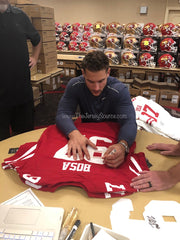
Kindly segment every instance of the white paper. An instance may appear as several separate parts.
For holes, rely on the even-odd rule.
[[[32,188],[30,188],[26,190],[10,199],[0,204],[1,205],[13,205],[30,206],[44,206],[43,204],[37,197],[33,192],[31,189]]]
[[[95,237],[91,240],[117,240],[111,236],[102,229],[95,235]]]

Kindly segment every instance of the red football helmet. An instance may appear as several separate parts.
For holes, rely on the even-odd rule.
[[[141,40],[140,44],[141,50],[145,51],[149,51],[156,52],[157,50],[157,41],[149,37],[147,38],[145,38]]]
[[[121,53],[121,62],[123,65],[130,66],[137,66],[136,57],[132,51],[125,51]]]
[[[89,43],[84,41],[83,41],[81,42],[80,42],[79,46],[79,50],[82,51],[87,51],[89,48]]]
[[[170,36],[171,34],[171,36],[175,34],[175,25],[172,23],[165,23],[167,24],[163,24],[161,28],[161,31],[162,35],[166,35]]]
[[[157,34],[157,26],[153,23],[148,23],[144,25],[143,30],[143,34],[149,36],[153,36]]]
[[[160,46],[161,51],[170,52],[177,52],[177,47],[176,45],[175,47],[176,43],[172,38],[166,38],[162,40],[161,39]]]
[[[61,32],[59,36],[60,41],[70,41],[70,38],[68,33],[66,32]]]
[[[107,50],[109,51],[104,52],[107,57],[109,58],[109,62],[112,64],[119,64],[119,58],[117,54],[112,50]]]
[[[166,68],[175,68],[176,66],[175,60],[173,56],[169,54],[164,54],[160,56],[158,60],[158,63],[159,67]]]
[[[72,25],[69,23],[64,23],[62,26],[62,30],[65,32],[70,33],[74,30],[72,30]]]
[[[75,41],[70,41],[68,47],[69,50],[74,51],[78,51],[79,47],[78,48],[78,43]]]
[[[75,31],[71,33],[70,36],[70,40],[73,41],[81,41],[81,35],[77,32]]]
[[[85,31],[82,36],[82,39],[85,41],[89,41],[90,37],[91,37],[91,33],[89,31]]]
[[[77,23],[72,24],[72,31],[81,32],[83,31],[82,25],[81,24],[77,22]]]
[[[56,22],[55,23],[55,31],[58,33],[62,32],[62,27],[60,23]]]
[[[149,53],[144,53],[140,55],[139,60],[139,64],[140,66],[151,67],[155,67],[154,57]]]
[[[93,30],[93,24],[88,22],[89,23],[84,24],[84,31],[92,32]]]
[[[66,46],[65,42],[61,41],[59,41],[56,46],[57,46],[57,50],[67,50],[67,46]]]

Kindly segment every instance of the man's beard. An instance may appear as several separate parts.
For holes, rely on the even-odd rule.
[[[0,12],[2,13],[6,11],[8,7],[8,4],[0,4]]]

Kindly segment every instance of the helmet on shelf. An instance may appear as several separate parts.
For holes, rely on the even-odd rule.
[[[138,40],[134,37],[128,37],[124,39],[124,48],[130,49],[133,50],[137,50],[138,48]]]
[[[104,52],[105,54],[108,58],[110,63],[113,64],[119,64],[119,58],[117,54],[112,50],[107,50],[109,51]]]
[[[69,50],[74,51],[78,51],[78,43],[75,41],[70,41],[68,47]]]
[[[73,41],[81,41],[81,34],[80,36],[79,32],[73,31],[70,35],[70,40]]]
[[[119,39],[115,36],[109,36],[108,38],[107,36],[106,43],[107,48],[119,48],[119,43],[120,43]]]
[[[85,32],[86,31],[92,32],[93,30],[93,24],[88,22],[86,24],[85,23],[83,27]]]
[[[160,46],[161,51],[170,52],[176,52],[177,50],[177,46],[174,45],[176,45],[176,41],[175,41],[171,38],[164,38],[162,41],[161,39]]]
[[[170,36],[171,34],[171,36],[175,34],[175,25],[172,23],[165,23],[167,24],[163,24],[161,28],[161,31],[162,35],[166,35]]]
[[[55,23],[55,31],[58,33],[62,32],[62,27],[60,23],[56,22]]]
[[[159,67],[166,68],[175,68],[176,66],[175,60],[173,56],[169,54],[164,54],[160,56],[158,60],[158,63]]]
[[[136,58],[136,57],[132,51],[124,51],[123,53],[122,51],[121,58],[121,64],[128,66],[135,66],[137,65]]]
[[[157,41],[149,37],[142,39],[140,43],[140,46],[141,50],[145,51],[149,51],[156,52],[157,48]]]
[[[106,28],[109,33],[122,34],[124,33],[124,26],[117,22],[112,22],[108,24]]]
[[[59,35],[60,42],[61,41],[70,41],[70,38],[68,33],[66,32],[61,32]]]
[[[82,39],[85,41],[89,41],[90,37],[91,37],[91,33],[89,31],[85,31],[82,36]]]
[[[67,47],[65,42],[61,41],[59,41],[56,46],[57,46],[57,50],[67,50]]]
[[[70,33],[74,30],[72,30],[72,25],[71,24],[66,22],[66,24],[65,22],[62,26],[62,30],[65,32]]]
[[[140,24],[138,23],[133,22],[131,23],[126,24],[125,29],[126,33],[132,35],[141,35],[142,31],[142,28]]]
[[[148,23],[144,25],[143,30],[143,34],[149,36],[153,36],[157,34],[157,28],[156,24],[152,23]]]
[[[104,47],[103,44],[103,40],[100,36],[96,35],[95,35],[91,36],[91,37],[89,41],[91,47],[100,48]]]
[[[106,31],[106,27],[104,23],[100,21],[97,22],[93,24],[93,28],[94,32],[103,33],[107,32]]]
[[[154,57],[149,53],[144,53],[140,55],[139,58],[139,64],[140,66],[151,67],[155,67]]]
[[[72,31],[78,32],[82,32],[83,29],[81,24],[77,22],[78,23],[73,23],[72,26]]]
[[[82,51],[87,51],[89,47],[89,43],[84,41],[83,41],[79,43],[79,50]]]

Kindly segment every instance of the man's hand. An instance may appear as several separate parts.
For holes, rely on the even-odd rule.
[[[132,187],[139,190],[139,191],[144,192],[156,191],[165,190],[170,188],[174,186],[177,182],[174,178],[169,171],[142,171],[139,176],[136,177],[132,179],[131,186]]]
[[[176,144],[170,144],[158,143],[154,143],[152,144],[147,146],[147,149],[150,150],[160,150],[160,154],[162,155],[169,156],[169,155],[174,156],[180,156],[180,143]]]
[[[121,145],[117,143],[117,144],[112,145],[108,148],[103,157],[104,161],[105,164],[110,167],[115,168],[116,168],[124,162],[125,156],[125,148]]]
[[[37,59],[33,57],[30,57],[29,62],[29,67],[32,68],[37,64]]]
[[[87,159],[90,160],[90,156],[88,151],[87,149],[87,145],[90,145],[92,148],[97,149],[96,145],[93,143],[83,135],[77,130],[73,130],[69,135],[68,150],[68,156],[69,158],[72,154],[74,160],[77,160],[77,154],[79,155],[79,159],[82,160],[84,159],[83,154],[83,153],[85,154]]]

